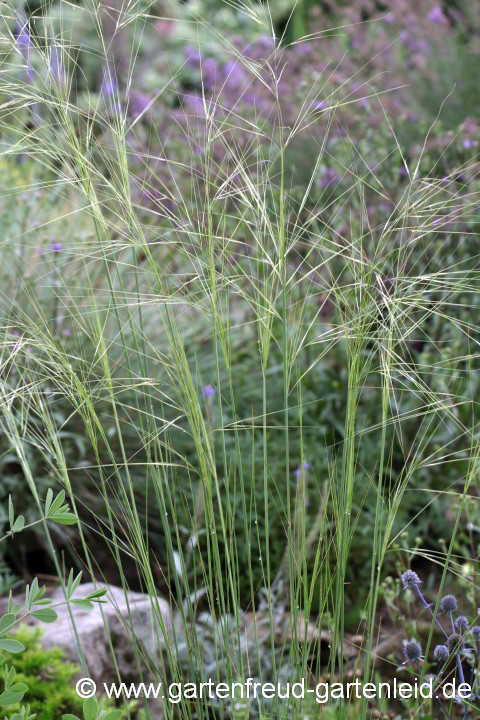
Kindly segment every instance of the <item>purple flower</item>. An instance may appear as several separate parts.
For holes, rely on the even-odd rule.
[[[129,101],[129,110],[133,118],[137,118],[145,112],[153,100],[145,94],[137,90],[133,90],[130,94]]]
[[[65,78],[57,46],[53,45],[51,50],[50,61],[50,71],[54,79],[61,85],[65,85]]]
[[[443,597],[440,603],[440,608],[441,612],[452,612],[456,610],[457,606],[457,601],[456,597],[450,594]]]
[[[413,640],[406,643],[404,650],[405,656],[405,663],[411,662],[413,663],[417,663],[423,658],[421,652],[421,646],[417,641]]]
[[[433,22],[440,25],[444,25],[448,24],[448,20],[444,14],[442,8],[439,6],[435,6],[428,15],[428,19]]]
[[[421,581],[417,573],[411,570],[406,570],[401,576],[401,578],[404,588],[405,589],[419,585]]]
[[[333,168],[327,168],[320,182],[321,186],[325,187],[331,184],[336,184],[340,182],[340,178],[337,173]]]
[[[473,141],[470,139],[465,139],[463,142],[463,146],[465,149],[469,149],[473,147]]]
[[[100,93],[104,99],[111,102],[113,106],[113,112],[118,115],[121,111],[121,106],[118,97],[118,89],[115,74],[110,71],[108,64],[105,64],[103,71],[103,79]]]
[[[210,57],[205,60],[202,65],[202,77],[203,83],[206,89],[210,90],[214,88],[216,83],[217,71],[217,62],[214,58]]]
[[[45,253],[45,249],[42,247],[38,247],[36,251],[36,254],[40,256],[44,254]]]
[[[24,24],[17,23],[17,35],[16,42],[21,54],[27,65],[27,75],[30,82],[33,82],[35,77],[35,73],[30,63],[30,53],[32,46],[31,36],[28,24],[28,20],[25,18]]]
[[[197,51],[191,46],[187,46],[184,50],[184,54],[187,62],[187,66],[194,69],[199,67],[202,59],[201,53]]]
[[[298,479],[300,478],[302,470],[302,467],[298,467],[294,472],[295,477]],[[311,464],[307,462],[304,462],[303,465],[303,469],[306,470],[311,469]]]
[[[101,93],[104,97],[108,98],[114,96],[117,91],[117,85],[115,76],[109,70],[108,66],[105,66],[103,72],[103,80],[101,88]]]
[[[453,633],[448,637],[447,642],[448,648],[450,652],[457,652],[461,647],[461,636],[457,633]]]
[[[203,391],[204,397],[215,397],[216,393],[216,391],[215,387],[209,384],[205,386],[204,385]]]
[[[248,77],[246,73],[239,63],[232,60],[224,64],[224,73],[226,77],[226,82],[229,87],[234,90],[239,90],[248,84]]]
[[[444,663],[448,659],[449,655],[449,650],[446,645],[440,644],[435,647],[434,652],[434,660],[437,662]]]
[[[50,245],[50,250],[54,252],[60,252],[64,247],[65,246],[61,243],[59,243],[58,242]]]
[[[458,633],[463,634],[467,631],[469,623],[468,618],[465,616],[458,616],[455,621],[454,624],[455,629]]]
[[[66,337],[70,337],[72,334],[72,330],[69,328],[67,328],[63,330],[63,336]]]

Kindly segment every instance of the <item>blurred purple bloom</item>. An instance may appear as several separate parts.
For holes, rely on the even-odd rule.
[[[65,78],[57,46],[53,45],[51,50],[50,61],[50,71],[54,79],[61,85],[65,85]]]
[[[204,105],[203,98],[195,94],[190,94],[188,95],[184,95],[183,98],[184,104],[186,108],[198,117],[205,117],[205,109]],[[203,150],[199,147],[195,154],[203,154]]]
[[[410,122],[414,123],[417,121],[417,117],[415,113],[410,113],[407,117],[407,118]]]
[[[130,94],[129,101],[129,110],[133,118],[137,118],[145,112],[149,106],[152,101],[150,97],[143,93],[134,89]]]
[[[69,328],[65,328],[63,331],[63,336],[66,337],[70,337],[72,334],[72,330]]]
[[[407,49],[412,53],[422,53],[428,51],[428,44],[425,40],[412,36],[407,30],[403,30],[399,35],[400,39]]]
[[[224,65],[224,73],[226,77],[226,83],[232,90],[240,90],[248,84],[248,77],[245,71],[238,62],[231,60]]]
[[[59,243],[58,242],[50,245],[50,250],[54,252],[60,252],[64,247],[65,246],[61,243]]]
[[[203,388],[203,391],[204,397],[215,397],[216,393],[216,388],[209,384]]]
[[[473,146],[473,141],[470,139],[465,139],[463,142],[463,147],[466,149],[471,149]]]
[[[217,69],[217,62],[214,58],[210,57],[205,60],[202,65],[202,77],[203,83],[206,89],[210,90],[214,88],[216,83]]]
[[[331,184],[336,184],[340,182],[340,178],[337,173],[333,168],[327,168],[320,182],[321,186],[325,187]]]
[[[391,202],[381,202],[380,204],[379,202],[378,208],[382,211],[387,212],[391,212],[393,205]]]
[[[39,256],[44,254],[45,253],[45,249],[42,247],[38,247],[36,251],[36,254],[39,255]]]
[[[30,82],[33,82],[35,77],[35,73],[30,63],[30,52],[32,48],[32,41],[27,19],[25,18],[24,24],[17,23],[17,34],[16,43],[24,60],[25,60],[27,67],[27,75]]]
[[[294,47],[295,52],[301,57],[310,53],[314,45],[310,42],[306,41],[307,42],[303,42],[297,43]]]
[[[302,470],[302,467],[298,467],[294,472],[295,477],[298,479],[300,478]],[[306,470],[311,469],[311,464],[307,462],[304,462],[303,465],[303,469]]]
[[[187,61],[187,65],[191,68],[199,68],[202,58],[201,52],[195,50],[192,46],[187,46],[184,51],[185,56]]]
[[[260,60],[265,58],[272,53],[275,47],[275,40],[267,35],[262,35],[258,37],[259,38],[243,48],[242,53],[247,58]]]
[[[121,113],[121,107],[118,98],[118,89],[115,75],[112,73],[107,63],[104,67],[103,72],[103,79],[100,93],[104,99],[111,102],[113,107],[114,113]]]
[[[101,89],[101,93],[106,97],[111,97],[116,94],[117,88],[116,79],[112,74],[107,66],[105,66],[103,72],[103,80]]]
[[[442,25],[448,24],[448,20],[444,14],[442,8],[439,6],[435,6],[428,15],[428,19],[433,22],[437,24]]]

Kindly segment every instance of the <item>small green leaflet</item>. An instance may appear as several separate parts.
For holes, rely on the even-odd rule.
[[[91,697],[86,700],[83,705],[83,712],[85,720],[97,720],[98,710],[98,705],[97,701],[95,697]]]
[[[72,604],[79,608],[86,610],[91,610],[93,607],[93,603],[87,600],[77,599],[76,601],[75,599],[70,601]]]
[[[22,531],[25,525],[25,519],[23,515],[19,515],[16,519],[11,530],[12,533],[16,533]]]
[[[102,588],[102,589],[97,590],[88,595],[85,599],[88,600],[98,600],[98,599],[103,597],[107,594],[107,590],[106,588]]]
[[[25,650],[25,648],[23,644],[16,640],[9,639],[5,638],[0,638],[0,649],[12,654],[16,654],[21,652]]]
[[[56,612],[53,609],[47,608],[36,610],[31,612],[31,615],[41,622],[46,623],[51,623],[55,621],[58,617]]]
[[[16,616],[12,613],[10,613],[5,615],[0,618],[0,636],[4,634],[9,631],[16,621]]]
[[[0,707],[7,707],[15,704],[21,701],[28,690],[28,686],[23,683],[18,683],[13,685],[7,690],[0,695]]]
[[[122,710],[115,709],[108,712],[103,717],[102,715],[102,720],[119,720],[122,716]]]
[[[49,516],[48,520],[64,525],[74,525],[77,521],[77,516],[70,512],[63,512],[62,514],[58,513],[54,515]]]

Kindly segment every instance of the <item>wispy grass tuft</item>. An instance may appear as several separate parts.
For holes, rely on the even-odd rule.
[[[1,428],[11,451],[17,455],[34,501],[41,502],[31,456],[48,468],[48,483],[64,487],[81,519],[77,537],[69,536],[75,558],[97,581],[105,579],[94,548],[107,548],[117,581],[127,593],[132,581],[151,596],[158,654],[150,657],[134,638],[132,619],[126,619],[139,672],[173,680],[293,680],[328,673],[345,678],[349,571],[365,519],[369,518],[367,587],[358,588],[365,604],[360,653],[366,682],[373,678],[379,589],[396,540],[407,524],[402,509],[411,492],[421,516],[431,501],[420,493],[421,479],[434,467],[468,463],[466,475],[458,474],[462,504],[478,470],[476,401],[464,393],[477,367],[478,327],[471,306],[480,286],[475,255],[446,254],[445,247],[470,239],[462,224],[480,208],[476,190],[422,173],[420,156],[385,222],[372,225],[368,204],[389,198],[388,190],[335,118],[347,100],[340,93],[320,109],[314,101],[321,88],[312,88],[293,126],[285,124],[281,83],[286,51],[273,42],[270,56],[263,62],[235,55],[242,72],[262,81],[272,96],[268,116],[223,106],[222,95],[203,87],[196,110],[175,121],[184,145],[156,136],[154,127],[145,143],[141,119],[128,116],[128,95],[138,47],[131,49],[124,100],[111,75],[101,94],[81,105],[74,89],[82,74],[81,55],[93,58],[112,73],[103,19],[96,5],[69,10],[87,14],[99,40],[95,49],[70,44],[68,16],[59,31],[45,4],[29,36],[30,53],[21,52],[13,26],[21,20],[2,4],[2,71],[0,75],[1,163],[26,159],[32,169],[28,186],[2,188],[2,203],[19,193],[38,194],[38,224],[9,222],[1,240],[4,279],[1,300]],[[318,122],[323,129],[323,140],[312,139],[313,169],[298,198],[291,186],[291,147]],[[304,717],[316,711],[294,700],[230,707],[233,716],[252,714]],[[334,134],[343,146],[342,182],[334,193],[317,182]],[[342,399],[326,423],[310,424],[312,407],[326,402],[335,382]],[[207,701],[164,706],[166,717],[208,717]],[[112,35],[129,25],[142,34],[148,16],[129,6],[120,12]],[[157,601],[157,592],[166,593],[176,613],[170,636]],[[448,572],[462,510],[461,503],[446,557],[435,557]],[[269,19],[248,4],[244,11],[271,34]],[[392,130],[391,156],[406,163]],[[332,366],[328,384],[316,385],[320,370]],[[329,631],[329,653],[325,660],[321,631]],[[476,163],[455,171],[475,178]],[[166,85],[152,104],[161,104],[170,91]],[[132,169],[134,156],[145,172],[140,176]]]

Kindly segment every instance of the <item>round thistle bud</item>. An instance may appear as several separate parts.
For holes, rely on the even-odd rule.
[[[452,633],[448,638],[447,642],[450,653],[458,651],[461,639],[461,636],[457,633]]]
[[[452,595],[447,595],[442,598],[440,605],[440,610],[443,612],[451,612],[456,610],[457,606],[457,599]]]
[[[463,616],[460,616],[455,619],[454,625],[455,629],[458,633],[463,634],[467,631],[469,623],[467,617]]]
[[[434,658],[436,662],[444,663],[448,659],[449,655],[449,650],[446,645],[440,644],[435,647],[434,652]]]
[[[413,640],[406,643],[404,651],[406,660],[413,663],[417,663],[421,658],[421,648],[420,644],[416,641]]]
[[[477,649],[480,648],[480,625],[476,625],[472,628],[471,632],[474,638]]]
[[[421,581],[417,573],[411,570],[407,570],[401,575],[401,579],[403,584],[404,589],[415,586],[421,584]]]

